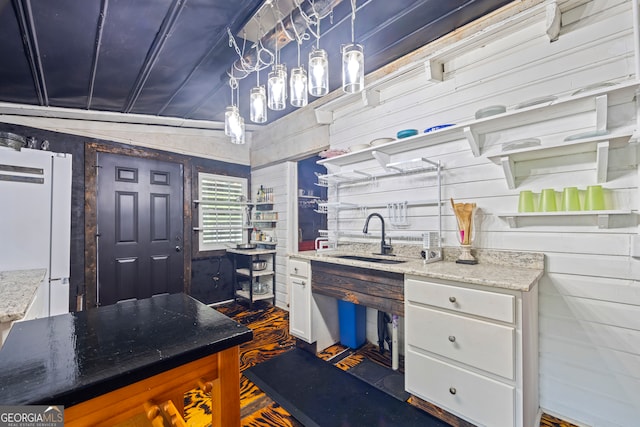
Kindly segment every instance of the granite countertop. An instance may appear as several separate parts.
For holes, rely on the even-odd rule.
[[[0,294],[2,297],[0,300],[0,323],[15,321],[23,318],[39,286],[46,274],[46,269],[32,269],[28,270],[0,271]]]
[[[455,249],[449,249],[449,255],[445,254],[444,260],[425,264],[423,260],[406,256],[406,251],[395,256],[387,257],[372,255],[371,251],[367,252],[357,247],[355,251],[344,248],[330,251],[315,251],[301,252],[290,256],[314,261],[345,265],[404,274],[427,278],[440,279],[472,284],[521,291],[527,291],[531,290],[543,273],[544,263],[544,255],[540,253],[532,253],[500,251],[479,251],[475,254],[480,263],[474,265],[459,264],[454,261],[457,257]],[[371,256],[406,261],[398,264],[387,264],[348,259],[336,258],[341,255],[356,255]]]

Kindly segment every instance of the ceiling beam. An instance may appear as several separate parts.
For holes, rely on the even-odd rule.
[[[102,41],[103,32],[107,14],[109,0],[102,0],[101,4],[101,8],[97,31],[96,34],[95,45],[91,71],[90,82],[87,100],[87,109],[91,108],[92,99],[94,90],[98,63]]]
[[[52,118],[114,122],[135,124],[162,125],[176,127],[202,129],[224,129],[224,122],[186,119],[173,117],[159,116],[155,116],[140,114],[110,112],[106,111],[92,111],[62,107],[49,107],[0,102],[0,115],[11,115]],[[255,130],[254,126],[248,126],[246,130]]]
[[[130,93],[126,104],[123,110],[124,113],[129,113],[133,108],[148,79],[152,69],[155,65],[162,50],[170,34],[173,30],[182,11],[186,3],[186,0],[173,0],[172,4],[164,18],[160,28],[150,48],[132,89]]]
[[[30,0],[13,0],[14,8],[16,13],[19,26],[21,32],[27,58],[31,71],[35,89],[40,105],[48,106],[49,104],[45,78],[40,55],[35,26]]]

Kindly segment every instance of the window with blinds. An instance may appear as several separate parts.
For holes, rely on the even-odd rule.
[[[243,178],[232,177],[205,173],[198,173],[199,204],[199,251],[213,250],[226,248],[231,244],[236,244],[244,241],[244,230],[246,206],[242,201],[246,200],[247,188],[247,180]]]

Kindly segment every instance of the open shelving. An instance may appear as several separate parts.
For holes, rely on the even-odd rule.
[[[372,154],[378,161],[383,171],[370,170],[346,170],[318,176],[318,185],[324,186],[373,181],[380,178],[384,178],[407,174],[426,172],[439,172],[442,166],[439,161],[433,161],[422,157],[403,161],[391,162],[390,156],[385,153],[373,150]]]
[[[233,255],[233,265],[235,289],[235,299],[241,298],[247,300],[252,308],[255,301],[260,300],[270,300],[275,306],[276,279],[276,273],[275,269],[276,263],[276,251],[274,248],[270,249],[259,248],[250,250],[230,249],[226,251]],[[253,292],[253,286],[256,281],[260,281],[262,279],[270,281],[270,291],[264,294],[257,294]],[[253,260],[264,260],[269,257],[270,266],[263,270],[254,270],[253,265]],[[249,284],[249,290],[244,290],[240,288],[241,280],[248,280]],[[239,266],[239,258],[243,258],[249,267],[243,267]],[[267,242],[255,242],[261,244]]]
[[[566,95],[553,100],[518,109],[510,109],[503,113],[479,119],[475,119],[448,127],[406,138],[400,139],[361,150],[321,160],[317,163],[327,166],[333,165],[341,167],[369,160],[375,157],[374,152],[379,152],[389,156],[400,153],[457,140],[466,139],[473,154],[477,157],[483,154],[485,138],[487,134],[493,134],[517,127],[543,123],[551,117],[558,118],[591,111],[595,112],[596,118],[595,129],[600,130],[606,125],[607,111],[607,104],[615,105],[633,100],[640,85],[639,80],[631,80],[611,86],[604,86],[578,93]],[[574,145],[573,143],[557,144],[558,145]],[[547,150],[542,146],[536,150]],[[602,142],[608,138],[600,138]],[[623,134],[628,131],[624,129]]]
[[[601,131],[601,134],[573,140],[566,140],[551,142],[543,146],[532,147],[509,151],[487,156],[493,162],[502,166],[508,188],[513,189],[517,187],[515,171],[515,163],[525,161],[584,153],[595,152],[596,158],[594,166],[595,172],[595,182],[602,183],[607,182],[607,174],[609,154],[609,150],[613,142],[628,143],[634,132],[636,126],[628,126],[607,131]]]
[[[482,156],[502,167],[507,187],[514,190],[517,186],[516,163],[546,158],[566,156],[568,162],[574,161],[572,156],[587,153],[594,153],[594,183],[605,183],[608,179],[609,151],[613,148],[623,147],[631,142],[640,140],[640,115],[633,125],[607,127],[609,123],[617,120],[608,120],[609,110],[613,107],[635,102],[637,107],[636,95],[640,92],[640,80],[634,79],[616,83],[607,82],[553,98],[521,108],[513,108],[499,114],[472,120],[418,135],[382,144],[318,161],[334,172],[318,178],[321,185],[338,187],[342,184],[408,173],[427,171],[433,166],[428,159],[421,158],[397,163],[392,161],[393,155],[457,140],[466,140],[474,156]],[[596,218],[598,227],[608,229],[611,216],[632,214],[633,210],[609,210],[599,211],[524,213],[506,213],[497,215],[505,219],[511,227],[517,227],[519,219],[534,217],[550,218],[572,216],[592,216]],[[556,119],[567,118],[585,113],[593,118],[593,125],[580,134],[574,134],[575,130],[567,128],[563,132],[545,136],[545,123],[551,118]],[[504,140],[513,128],[528,127],[532,137],[539,138],[538,144],[514,149],[506,149],[510,142]],[[370,161],[376,159],[384,171],[372,173],[367,170],[368,176],[357,170],[358,163]],[[577,156],[575,161],[583,161],[584,156]],[[336,209],[348,208],[337,204]],[[631,150],[630,156],[635,156],[635,151]],[[441,165],[434,167],[439,172]]]
[[[609,221],[611,216],[618,215],[628,215],[633,212],[630,210],[601,210],[597,211],[567,211],[545,212],[500,213],[496,214],[501,218],[505,219],[511,228],[515,228],[519,227],[519,219],[524,218],[546,217],[549,218],[585,216],[589,216],[596,217],[598,228],[604,229],[609,228]]]

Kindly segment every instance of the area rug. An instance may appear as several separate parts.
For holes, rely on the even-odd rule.
[[[303,350],[297,348],[245,370],[243,374],[298,420],[307,427],[394,426],[449,427],[446,423],[406,403],[402,402],[380,390]]]

